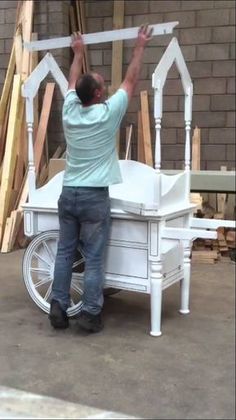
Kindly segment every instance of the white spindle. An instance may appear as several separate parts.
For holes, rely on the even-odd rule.
[[[155,121],[156,136],[155,149],[155,169],[158,171],[156,172],[160,172],[161,164],[161,139],[160,135],[161,125],[161,118],[156,118]]]
[[[186,133],[185,142],[185,169],[186,171],[190,170],[190,138],[191,122],[189,121],[184,122],[186,123],[185,129]]]

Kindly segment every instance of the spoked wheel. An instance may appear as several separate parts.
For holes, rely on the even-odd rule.
[[[49,313],[50,309],[50,303],[55,261],[59,236],[59,231],[48,231],[40,234],[31,241],[25,252],[23,260],[23,280],[30,295],[33,300],[44,312]],[[83,291],[83,278],[82,274],[84,270],[84,259],[81,253],[78,251],[73,267],[70,296],[71,294],[71,305],[67,311],[68,316],[74,316],[80,311],[82,304],[81,298]]]

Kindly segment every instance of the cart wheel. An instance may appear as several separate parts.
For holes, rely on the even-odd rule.
[[[59,231],[48,231],[40,234],[31,241],[26,250],[23,259],[23,279],[26,287],[32,299],[44,312],[49,313],[50,309],[50,300],[54,269],[55,260],[59,235]],[[70,295],[71,293],[71,305],[67,311],[68,316],[74,316],[81,310],[82,304],[81,298],[83,291],[83,279],[82,274],[84,270],[84,258],[78,249],[78,254],[74,263],[73,268]]]

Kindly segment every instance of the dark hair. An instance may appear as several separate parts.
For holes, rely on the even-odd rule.
[[[77,81],[76,86],[76,91],[77,95],[81,101],[82,104],[85,105],[87,104],[93,99],[95,90],[101,88],[101,84],[90,74],[85,74]]]

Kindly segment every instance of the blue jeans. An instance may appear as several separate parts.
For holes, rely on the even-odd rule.
[[[83,310],[93,314],[97,314],[101,311],[103,304],[104,264],[106,247],[109,233],[110,221],[110,201],[108,188],[104,187],[95,188],[91,187],[64,187],[58,202],[58,206],[60,229],[59,240],[54,272],[54,279],[52,287],[52,298],[58,301],[65,311],[70,305],[70,289],[72,273],[72,266],[75,259],[77,248],[79,246],[85,259],[84,284],[84,291],[82,296]]]

